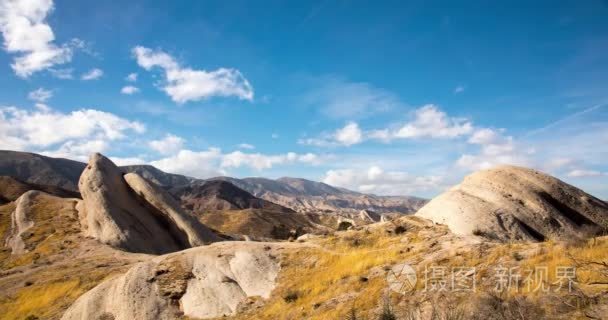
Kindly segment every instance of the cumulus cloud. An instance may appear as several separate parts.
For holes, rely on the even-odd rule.
[[[48,100],[53,96],[53,91],[42,88],[39,88],[35,90],[28,93],[28,99],[29,99],[36,102],[43,103],[44,103]]]
[[[138,77],[138,74],[136,73],[131,73],[125,77],[125,80],[129,82],[136,82]]]
[[[162,88],[171,99],[177,103],[181,104],[190,101],[197,101],[216,96],[221,96],[225,97],[234,96],[242,100],[253,100],[254,93],[252,87],[247,79],[238,70],[229,68],[221,68],[213,71],[197,70],[180,66],[178,62],[170,55],[160,50],[154,50],[140,46],[137,46],[131,50],[137,61],[138,65],[147,70],[157,67],[163,69],[165,76],[165,82]]]
[[[0,2],[0,31],[4,38],[4,49],[9,53],[16,54],[12,67],[17,76],[26,78],[35,73],[49,68],[55,65],[66,63],[72,60],[72,49],[69,44],[59,46],[54,43],[55,37],[53,31],[46,21],[47,16],[54,9],[53,0],[31,0],[25,1],[8,0]]]
[[[439,176],[415,176],[403,171],[386,171],[378,166],[371,166],[366,169],[347,169],[331,170],[327,171],[322,181],[327,184],[367,193],[372,193],[388,195],[402,195],[438,189],[444,179]]]
[[[348,122],[344,127],[340,128],[335,131],[331,133],[323,133],[320,137],[303,139],[298,140],[298,144],[318,146],[320,147],[345,146],[350,146],[362,142],[363,138],[363,133],[356,122]]]
[[[169,157],[150,162],[150,164],[166,172],[186,175],[198,178],[206,178],[223,175],[226,175],[226,172],[219,168],[217,164],[222,155],[221,150],[217,148],[210,148],[207,150],[201,151],[181,150],[174,155]]]
[[[256,148],[252,145],[247,143],[242,143],[238,145],[238,148],[243,149],[251,150]]]
[[[336,131],[335,136],[335,140],[340,143],[347,146],[351,145],[356,144],[362,141],[362,133],[357,123],[351,122],[344,127]]]
[[[110,158],[116,165],[121,166],[144,164],[147,162],[143,159],[138,157],[110,157]]]
[[[374,129],[366,131],[362,130],[356,122],[350,122],[344,127],[339,129],[332,133],[323,133],[319,137],[303,139],[298,140],[300,144],[324,147],[339,146],[337,145],[349,146],[360,143],[367,140],[378,140],[387,143],[397,139],[414,139],[421,138],[450,139],[468,135],[473,131],[473,124],[467,119],[450,117],[435,105],[429,104],[417,109],[413,113],[413,118],[407,122],[391,128]]]
[[[449,117],[446,113],[440,110],[436,105],[429,104],[417,109],[414,113],[414,119],[401,127],[394,133],[394,137],[399,138],[453,138],[468,134],[473,131],[473,127],[470,121],[466,119]]]
[[[219,175],[224,175],[229,174],[227,170],[237,168],[248,168],[260,171],[266,169],[270,169],[275,166],[293,164],[297,163],[315,165],[322,162],[322,157],[316,154],[310,153],[300,154],[292,152],[277,154],[248,153],[240,151],[235,151],[227,153],[223,153],[220,148],[208,148],[210,149],[199,151],[195,151],[183,149],[168,157],[149,162],[153,165],[166,172],[177,173],[200,178],[207,178]]]
[[[178,136],[172,134],[168,134],[163,138],[158,140],[154,140],[149,142],[149,146],[154,150],[162,154],[172,154],[178,151],[183,148],[184,143],[184,139]]]
[[[468,139],[468,143],[479,146],[479,152],[476,154],[465,153],[458,159],[456,164],[461,167],[471,170],[476,170],[487,169],[500,164],[504,164],[521,165],[526,166],[531,165],[531,160],[529,156],[534,150],[527,150],[522,147],[517,147],[512,136],[504,136],[501,132],[487,128],[481,128],[476,130]]]
[[[302,154],[298,154],[293,152],[289,152],[285,154],[271,155],[267,155],[259,153],[246,153],[239,151],[235,151],[230,153],[223,155],[221,163],[221,168],[242,167],[249,167],[258,170],[269,169],[276,165],[301,162],[301,163],[317,164],[320,160],[318,156],[312,153]]]
[[[37,104],[35,109],[22,109],[14,107],[0,107],[0,149],[25,150],[74,158],[85,156],[94,151],[106,151],[108,141],[114,141],[124,139],[131,133],[139,134],[145,132],[145,126],[138,122],[125,119],[110,113],[93,109],[83,109],[66,113],[56,111],[43,104]]]
[[[94,80],[98,79],[102,77],[104,73],[103,70],[96,68],[94,68],[89,71],[81,75],[81,80],[87,81]]]
[[[125,86],[121,89],[121,93],[127,95],[131,95],[139,92],[140,91],[139,88],[138,88],[134,86],[128,85],[129,86]]]

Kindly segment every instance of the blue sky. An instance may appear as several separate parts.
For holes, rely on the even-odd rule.
[[[3,40],[0,58],[0,148],[29,151],[85,161],[90,152],[100,151],[121,164],[150,163],[164,170],[203,178],[217,175],[281,177],[290,176],[303,177],[357,190],[381,194],[435,196],[473,171],[504,163],[529,166],[551,173],[602,198],[608,198],[608,36],[608,5],[605,1],[511,2],[491,5],[484,1],[447,4],[443,2],[285,1],[185,1],[167,3],[163,1],[97,2],[34,0],[26,1],[0,0],[0,24]]]

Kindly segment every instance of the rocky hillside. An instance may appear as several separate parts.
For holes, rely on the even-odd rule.
[[[0,175],[13,177],[22,181],[41,185],[54,186],[74,191],[78,191],[78,180],[86,164],[66,159],[48,157],[32,153],[0,150]]]
[[[556,178],[535,170],[512,166],[502,166],[477,172],[466,177],[462,183],[435,198],[417,212],[417,216],[429,219],[437,223],[446,224],[455,234],[466,235],[475,234],[501,240],[523,240],[542,241],[549,239],[579,237],[583,235],[593,235],[605,231],[608,226],[608,204]]]
[[[209,180],[211,181],[197,182],[171,188],[167,190],[176,198],[180,200],[183,207],[193,212],[201,212],[224,210],[260,209],[277,212],[284,212],[288,213],[293,212],[292,210],[268,201],[258,198],[229,182],[220,180]]]
[[[36,184],[23,182],[8,176],[0,176],[0,204],[2,204],[17,200],[21,195],[30,190],[36,190],[60,197],[67,198],[80,198],[80,193],[53,186],[49,186]]]
[[[514,167],[502,167],[473,174],[454,189],[468,199],[446,207],[445,216],[457,215],[454,220],[431,221],[416,215],[398,217],[391,221],[352,226],[343,231],[327,230],[316,235],[307,234],[289,242],[276,239],[294,238],[304,231],[296,228],[315,227],[314,218],[302,213],[265,211],[261,209],[213,210],[200,216],[207,226],[267,241],[220,241],[179,206],[178,202],[162,188],[135,173],[125,174],[107,158],[95,153],[80,178],[81,199],[57,197],[38,190],[28,190],[0,208],[0,314],[3,319],[236,319],[240,320],[281,319],[364,319],[564,319],[603,319],[608,312],[608,238],[589,232],[608,217],[604,203],[554,178],[533,170]],[[501,290],[497,290],[497,271],[517,270],[519,278]],[[487,238],[470,236],[468,232],[457,232],[472,216],[473,209],[479,214],[472,232]],[[548,213],[562,228],[544,230],[541,217]],[[509,208],[513,224],[501,224],[497,218],[501,208]],[[382,218],[371,211],[361,211],[358,219],[374,221]],[[574,268],[575,273],[567,284],[558,268]],[[540,267],[547,268],[547,274],[525,274]],[[463,268],[456,283],[451,281],[454,270]],[[550,240],[539,243],[535,232]],[[428,270],[441,270],[430,279]],[[421,214],[435,206],[434,199]],[[518,242],[492,241],[522,239]],[[409,269],[404,279],[404,263]],[[274,239],[265,236],[276,231]],[[282,224],[286,228],[271,229]]]
[[[399,213],[403,214],[414,213],[428,201],[415,197],[403,196],[399,197],[379,196],[359,193],[341,188],[333,187],[324,183],[295,178],[282,178],[275,180],[263,178],[249,178],[239,179],[228,177],[218,177],[210,180],[221,180],[228,181],[260,198],[273,202],[300,212],[332,212],[356,216],[362,210],[370,210],[381,214],[390,213]]]
[[[404,214],[413,213],[427,202],[423,199],[406,196],[393,197],[364,194],[304,179],[292,178],[281,178],[276,180],[261,178],[250,178],[240,179],[228,177],[218,177],[208,180],[218,180],[227,181],[259,198],[272,202],[299,212],[325,213],[337,213],[345,215],[357,216],[361,210],[368,210],[383,214],[393,213]],[[0,151],[0,175],[10,176],[25,182],[59,187],[78,192],[78,180],[86,165],[80,162],[64,159],[48,157],[30,153],[10,151]],[[164,172],[152,166],[146,165],[133,165],[120,167],[124,173],[135,173],[165,188],[169,188],[192,184],[196,185],[201,184],[204,180]]]

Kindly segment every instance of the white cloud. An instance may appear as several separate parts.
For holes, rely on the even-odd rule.
[[[255,149],[255,146],[252,145],[247,143],[242,143],[238,145],[238,148],[242,149],[246,149],[250,150]]]
[[[466,88],[464,85],[458,85],[453,91],[454,94],[458,94],[464,92]]]
[[[362,142],[363,138],[363,134],[357,123],[353,122],[348,122],[344,127],[340,128],[335,131],[331,133],[323,133],[320,137],[316,138],[299,139],[298,142],[299,144],[316,146],[321,147],[350,146]]]
[[[143,159],[138,157],[110,157],[110,158],[116,165],[121,166],[144,164],[147,162]]]
[[[129,86],[125,86],[121,89],[121,93],[127,95],[131,95],[136,93],[140,91],[139,88],[138,88],[134,86],[128,85]]]
[[[136,73],[131,73],[125,77],[125,80],[129,82],[136,82],[138,77],[138,74]]]
[[[351,122],[344,127],[336,131],[335,136],[335,140],[343,145],[348,146],[362,142],[362,133],[357,123]]]
[[[82,159],[83,154],[86,158],[90,152],[106,150],[109,141],[125,139],[129,133],[143,133],[145,129],[144,125],[135,121],[130,121],[110,113],[93,109],[83,109],[66,113],[55,111],[43,104],[37,104],[35,109],[30,110],[13,107],[0,107],[0,149],[23,150],[68,157],[74,159]]]
[[[73,75],[73,69],[71,68],[67,68],[59,69],[49,68],[48,70],[53,77],[64,80],[69,80],[74,78]]]
[[[181,174],[198,178],[208,178],[222,175],[226,175],[226,172],[219,168],[218,163],[220,160],[222,155],[220,149],[214,148],[209,148],[208,150],[202,151],[181,150],[177,153],[169,157],[150,162],[150,164],[166,172]]]
[[[162,154],[172,154],[178,152],[183,147],[184,143],[184,139],[178,136],[172,134],[168,134],[163,138],[158,140],[154,140],[149,142],[149,146],[156,151]]]
[[[26,78],[35,73],[49,68],[53,66],[71,61],[73,51],[69,45],[58,46],[54,43],[55,37],[52,29],[46,22],[47,15],[54,9],[53,0],[30,0],[26,1],[6,0],[0,2],[0,30],[4,38],[4,49],[9,53],[17,54],[11,67],[19,77]]]
[[[146,70],[150,70],[156,66],[164,70],[166,83],[164,84],[163,89],[171,98],[175,102],[181,104],[190,101],[197,101],[209,98],[215,96],[224,96],[222,97],[234,96],[244,100],[253,100],[254,93],[252,87],[247,79],[236,69],[221,68],[213,71],[198,70],[181,67],[173,57],[163,51],[146,48],[141,46],[136,46],[132,51],[139,65]]]
[[[567,173],[567,176],[572,177],[578,178],[587,177],[593,177],[608,176],[608,173],[595,170],[580,169],[576,169]]]
[[[409,122],[404,125],[393,134],[395,138],[454,138],[471,133],[473,129],[471,122],[463,118],[456,118],[448,117],[446,113],[442,111],[435,105],[429,104],[417,109],[414,113],[414,117],[413,121]]]
[[[415,176],[403,171],[386,171],[378,166],[371,166],[366,169],[347,169],[331,170],[327,171],[322,181],[327,184],[367,193],[372,193],[388,195],[408,195],[419,192],[438,189],[442,185],[443,178],[439,176]]]
[[[86,162],[90,154],[97,152],[105,152],[109,147],[108,141],[97,139],[94,140],[70,140],[60,145],[58,149],[54,150],[50,150],[39,152],[42,154],[52,157],[68,158],[71,159]]]
[[[53,91],[42,88],[39,88],[35,90],[28,93],[28,99],[29,99],[36,102],[43,103],[50,99],[53,95]]]
[[[301,99],[306,105],[320,109],[322,113],[332,118],[347,119],[360,118],[379,113],[391,110],[401,105],[401,103],[396,95],[386,90],[375,87],[367,83],[350,82],[340,78],[328,76],[314,80],[320,84]]]
[[[104,73],[103,70],[96,68],[95,68],[85,73],[81,76],[81,80],[89,81],[90,80],[94,80],[98,79],[102,77]]]
[[[322,157],[312,153],[300,154],[292,152],[281,154],[270,155],[258,153],[247,153],[240,151],[235,151],[228,153],[224,153],[218,148],[211,148],[201,151],[195,151],[183,149],[168,157],[149,162],[149,163],[166,172],[177,173],[199,178],[207,178],[219,175],[224,175],[228,174],[228,169],[247,167],[259,171],[273,168],[274,166],[300,163],[304,164],[317,165],[323,161]]]
[[[476,170],[487,169],[500,164],[506,164],[528,166],[533,163],[529,156],[534,151],[530,150],[526,150],[522,147],[517,147],[512,136],[505,136],[495,130],[487,128],[480,128],[473,133],[468,140],[469,144],[478,145],[480,149],[477,154],[464,154],[458,159],[456,164],[461,167],[471,170]]]
[[[473,127],[472,123],[467,119],[450,117],[435,105],[429,104],[417,109],[413,113],[413,119],[394,128],[375,129],[367,131],[362,131],[357,123],[353,122],[349,122],[345,127],[339,129],[332,133],[322,133],[320,137],[301,139],[297,142],[306,145],[312,145],[322,147],[331,147],[340,145],[349,146],[360,143],[367,140],[378,140],[387,143],[397,139],[415,139],[420,138],[451,139],[471,134]]]
[[[240,151],[236,151],[223,155],[220,166],[223,168],[249,167],[258,170],[269,169],[276,165],[301,162],[299,163],[317,164],[321,162],[317,155],[311,153],[303,154],[298,154],[293,152],[289,152],[285,154],[269,155],[258,153],[244,153]]]

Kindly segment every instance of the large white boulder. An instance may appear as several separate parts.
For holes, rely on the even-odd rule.
[[[466,177],[463,182],[435,198],[419,210],[416,215],[448,226],[454,233],[462,235],[482,235],[499,240],[527,240],[540,241],[550,238],[563,238],[590,235],[600,231],[608,225],[608,204],[556,178],[536,170],[512,166],[500,166],[495,168],[476,172]]]

